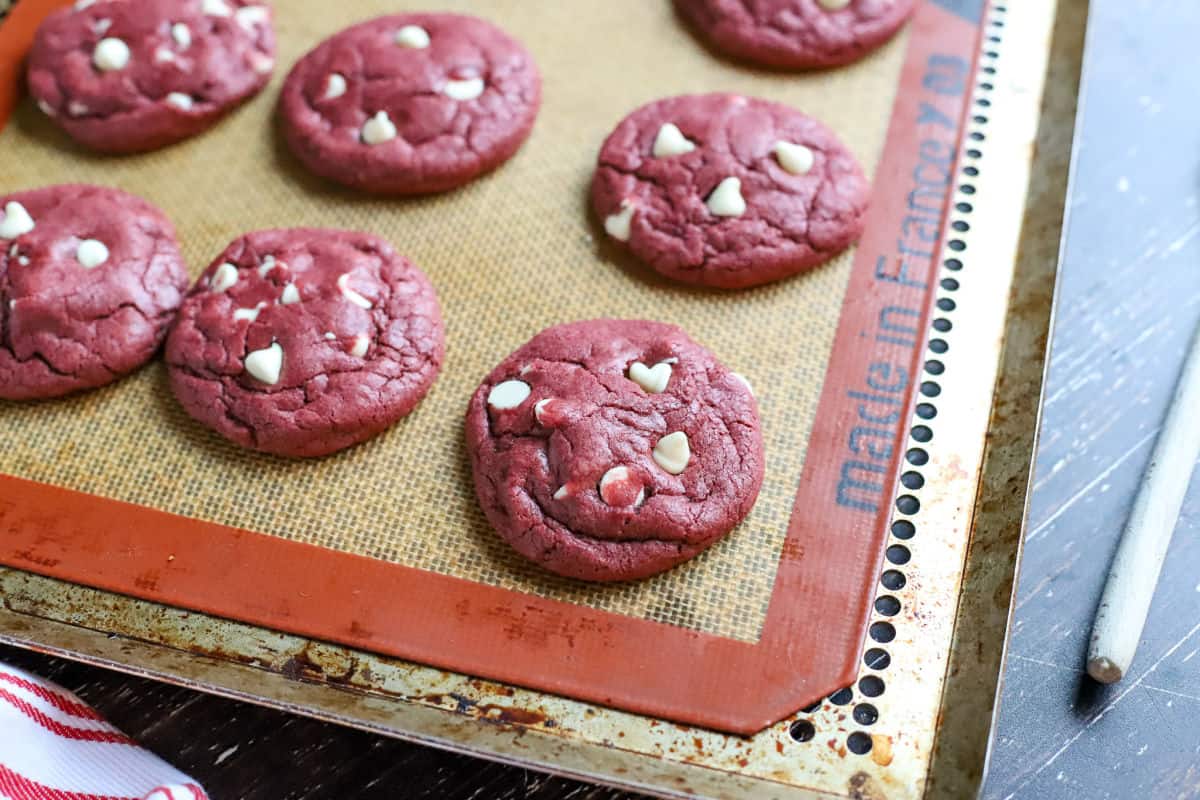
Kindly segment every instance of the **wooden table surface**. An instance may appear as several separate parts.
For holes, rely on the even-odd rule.
[[[1151,451],[1190,338],[1200,320],[1200,122],[1195,99],[1195,75],[1200,74],[1200,50],[1193,39],[1200,28],[1200,5],[1188,0],[1092,0],[1077,157],[1034,485],[989,773],[981,796],[989,800],[1200,797],[1200,741],[1195,722],[1200,712],[1200,512],[1200,481],[1193,480],[1132,669],[1122,682],[1105,688],[1084,676],[1084,652],[1105,575]]]

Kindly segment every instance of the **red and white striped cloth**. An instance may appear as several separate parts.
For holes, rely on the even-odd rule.
[[[208,800],[206,793],[194,781],[142,747],[115,728],[73,694],[53,683],[0,663],[0,800]]]

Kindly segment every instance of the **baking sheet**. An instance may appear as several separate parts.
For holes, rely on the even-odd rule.
[[[433,392],[408,419],[370,443],[327,459],[299,462],[252,454],[227,443],[187,417],[171,397],[160,364],[106,389],[59,401],[31,404],[0,403],[0,439],[6,442],[4,473],[297,541],[736,639],[757,641],[766,614],[838,318],[853,253],[803,276],[749,292],[712,292],[676,286],[659,279],[607,243],[586,212],[586,189],[600,143],[617,121],[636,106],[663,95],[719,90],[758,95],[792,104],[829,123],[872,174],[889,118],[906,41],[904,34],[869,58],[848,68],[802,76],[754,71],[716,59],[688,35],[665,2],[556,3],[509,0],[433,3],[438,9],[469,12],[498,22],[530,48],[545,77],[543,108],[530,141],[506,167],[459,191],[418,200],[368,199],[307,176],[282,145],[274,121],[275,94],[290,64],[325,36],[355,21],[387,12],[430,8],[425,2],[290,0],[277,6],[279,61],[271,86],[213,131],[167,150],[129,158],[94,157],[74,147],[26,98],[0,136],[0,186],[7,190],[73,180],[115,185],[141,194],[164,209],[175,223],[193,276],[237,234],[258,228],[299,225],[363,229],[382,235],[427,271],[439,293],[447,323],[448,359]],[[751,381],[759,398],[767,456],[766,480],[754,511],[732,535],[689,564],[651,579],[612,587],[553,577],[518,557],[493,534],[477,506],[460,430],[466,399],[493,365],[541,328],[563,321],[600,316],[659,319],[681,325]]]

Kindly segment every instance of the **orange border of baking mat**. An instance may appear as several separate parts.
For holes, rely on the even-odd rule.
[[[750,643],[498,588],[423,570],[311,546],[0,474],[0,563],[35,573],[510,683],[654,716],[749,735],[854,680],[880,564],[892,497],[920,372],[940,247],[977,52],[979,25],[933,2],[919,2],[864,237],[859,245],[761,639]],[[0,31],[0,125],[16,103],[18,66],[38,21],[63,0],[21,0]],[[914,188],[931,192],[942,208],[934,223],[912,210]]]

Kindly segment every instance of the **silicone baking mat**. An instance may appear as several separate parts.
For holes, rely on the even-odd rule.
[[[59,134],[27,98],[18,103],[0,137],[0,184],[5,190],[68,181],[107,183],[139,193],[164,209],[176,223],[193,275],[241,231],[289,224],[358,228],[382,234],[427,271],[446,312],[449,355],[440,380],[415,413],[382,437],[345,453],[318,461],[287,461],[240,451],[189,420],[173,402],[158,364],[112,387],[56,402],[0,405],[2,562],[71,580],[621,706],[733,730],[753,730],[852,679],[880,559],[891,488],[920,371],[920,345],[935,283],[931,279],[978,39],[970,3],[932,3],[920,9],[911,48],[906,33],[854,66],[800,76],[756,71],[728,63],[701,48],[663,2],[407,2],[293,0],[277,4],[279,67],[270,87],[210,133],[164,151],[122,159],[88,156]],[[761,401],[768,475],[754,512],[731,536],[689,564],[642,582],[601,587],[555,578],[518,559],[492,534],[475,504],[460,431],[468,394],[493,364],[539,329],[560,321],[600,316],[641,317],[677,322],[751,380]],[[655,278],[608,244],[586,212],[586,190],[598,145],[627,111],[658,96],[715,90],[763,96],[795,105],[831,124],[876,180],[876,197],[862,246],[803,276],[752,291],[718,293],[679,287]],[[474,13],[497,22],[529,46],[545,77],[543,108],[529,143],[501,170],[457,192],[415,200],[364,198],[306,176],[282,146],[273,120],[276,89],[292,62],[326,35],[374,14],[429,7]],[[58,3],[23,0],[1,34],[9,67],[35,15]],[[740,668],[771,692],[710,702],[721,677]],[[690,663],[688,681],[672,673],[646,679],[656,665]]]

